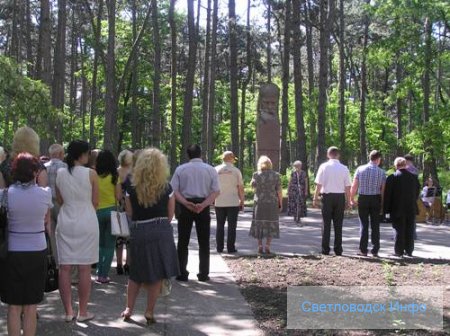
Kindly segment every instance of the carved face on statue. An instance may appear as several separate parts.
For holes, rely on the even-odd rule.
[[[270,157],[272,161],[274,170],[277,171],[278,169],[280,149],[280,126],[278,113],[279,89],[275,84],[271,83],[261,84],[259,92],[258,102],[257,127],[256,131],[257,135],[256,144],[257,155],[266,155]]]
[[[260,119],[264,122],[266,122],[272,120],[277,120],[276,109],[276,104],[275,97],[265,97],[261,99],[260,114]]]
[[[263,85],[260,90],[259,116],[260,121],[264,122],[273,121],[278,121],[277,108],[278,107],[279,91],[278,87],[272,84],[267,85]]]

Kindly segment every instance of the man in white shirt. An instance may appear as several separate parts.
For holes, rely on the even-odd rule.
[[[329,247],[331,224],[333,222],[335,235],[334,240],[334,251],[337,256],[342,255],[342,227],[344,216],[345,207],[350,207],[350,190],[351,184],[349,171],[347,167],[339,162],[340,152],[337,147],[331,146],[327,151],[328,161],[320,165],[315,181],[316,188],[313,200],[313,206],[316,207],[320,194],[322,197],[322,215],[323,219],[322,238],[322,254],[328,255],[330,251],[330,245]]]
[[[225,151],[222,156],[223,164],[216,166],[215,168],[218,174],[219,179],[220,193],[215,202],[215,209],[217,222],[216,237],[216,246],[217,252],[222,253],[224,248],[224,229],[225,223],[228,219],[227,248],[228,253],[236,253],[237,251],[235,247],[236,231],[239,210],[244,208],[244,191],[242,175],[239,169],[234,166],[235,158],[234,152],[229,151]]]

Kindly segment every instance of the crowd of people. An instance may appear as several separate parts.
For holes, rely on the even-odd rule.
[[[179,275],[179,263],[171,223],[175,207],[174,191],[168,181],[169,170],[166,156],[155,148],[132,152],[123,150],[116,159],[109,150],[90,150],[88,142],[76,140],[69,143],[66,152],[61,144],[52,144],[48,150],[48,157],[40,157],[40,140],[35,131],[28,127],[21,127],[14,134],[10,155],[1,147],[0,180],[0,198],[8,210],[8,252],[5,259],[1,259],[1,269],[5,271],[0,278],[0,289],[1,301],[8,304],[7,328],[10,335],[34,335],[36,330],[37,313],[36,306],[43,300],[47,271],[47,253],[51,250],[58,265],[59,292],[64,309],[63,321],[87,322],[95,317],[88,307],[92,283],[91,278],[92,268],[95,268],[95,280],[99,285],[110,282],[109,275],[115,249],[117,254],[117,274],[129,274],[126,307],[121,315],[128,320],[132,315],[135,301],[141,287],[148,291],[148,305],[144,314],[149,324],[154,323],[153,309],[161,289],[162,280]],[[113,210],[126,211],[130,221],[130,237],[117,237],[111,234],[111,214]],[[74,284],[78,286],[78,310],[73,307],[72,288]],[[125,246],[128,252],[124,263],[123,250]]]
[[[385,171],[379,167],[382,157],[380,152],[375,150],[370,153],[368,163],[357,168],[352,184],[348,168],[339,161],[340,153],[339,149],[335,147],[330,147],[327,152],[328,160],[320,166],[315,180],[316,186],[312,205],[316,207],[320,196],[322,201],[323,228],[322,233],[322,254],[328,255],[330,251],[330,236],[331,224],[334,228],[334,253],[338,256],[343,254],[342,243],[342,228],[345,209],[357,206],[360,222],[360,241],[358,254],[362,256],[368,256],[368,245],[369,225],[371,230],[372,255],[377,258],[380,245],[380,222],[382,214],[388,214],[395,232],[394,238],[395,244],[393,256],[398,257],[406,256],[411,257],[414,249],[415,223],[415,217],[418,212],[417,203],[420,186],[416,168],[403,157],[398,157],[394,160],[395,172],[387,177]],[[354,198],[358,193],[358,200]]]
[[[140,288],[147,290],[147,307],[144,314],[148,324],[155,323],[153,312],[165,280],[173,278],[184,282],[189,280],[188,263],[190,237],[194,222],[199,246],[198,281],[209,281],[211,212],[210,207],[214,205],[217,222],[216,251],[221,254],[225,248],[225,226],[227,222],[226,248],[228,253],[236,253],[236,231],[239,213],[244,207],[244,184],[242,174],[234,164],[237,159],[232,151],[223,152],[221,164],[215,167],[203,162],[201,147],[192,144],[187,150],[189,161],[177,167],[169,183],[169,167],[166,156],[159,149],[125,150],[116,157],[108,150],[91,149],[86,141],[76,140],[69,143],[66,152],[61,144],[52,144],[48,150],[48,157],[40,157],[39,136],[30,127],[22,127],[15,132],[9,157],[0,147],[0,199],[7,199],[9,226],[9,251],[6,259],[2,261],[1,300],[8,305],[8,335],[20,335],[21,327],[27,335],[34,335],[36,328],[36,306],[43,298],[46,272],[47,248],[49,243],[59,268],[59,290],[64,309],[64,321],[87,321],[95,318],[88,308],[90,297],[92,268],[95,268],[95,281],[100,285],[110,282],[109,275],[115,251],[117,259],[116,273],[129,275],[125,308],[121,314],[124,320],[131,319]],[[339,161],[339,148],[330,147],[327,152],[328,160],[319,167],[315,180],[316,187],[312,206],[321,206],[323,220],[321,253],[330,254],[330,236],[332,224],[334,228],[334,254],[342,255],[342,228],[345,208],[357,206],[360,220],[360,233],[359,255],[368,256],[369,226],[371,231],[372,255],[377,258],[380,247],[380,213],[389,214],[395,230],[395,256],[412,255],[414,248],[416,201],[419,196],[418,172],[407,157],[394,159],[395,173],[387,177],[385,171],[379,167],[382,157],[379,151],[371,151],[368,164],[357,168],[352,182],[348,168]],[[253,216],[249,236],[257,240],[257,254],[271,254],[271,240],[280,237],[279,214],[283,206],[281,175],[273,169],[271,159],[264,155],[259,158],[251,182],[254,192]],[[289,215],[301,226],[301,218],[307,216],[306,200],[309,190],[308,179],[300,161],[295,161],[289,183],[287,209]],[[131,237],[117,237],[111,234],[111,211],[126,211]],[[78,285],[78,308],[76,314],[73,305],[72,284]],[[178,240],[176,245],[171,222],[174,215],[178,222]]]

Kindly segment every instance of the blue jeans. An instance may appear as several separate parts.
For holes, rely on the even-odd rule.
[[[114,254],[116,238],[115,236],[111,235],[111,211],[115,209],[115,207],[110,207],[97,210],[97,214],[99,225],[99,231],[100,235],[99,240],[99,260],[97,264],[97,270],[96,272],[98,277],[107,277],[109,273]]]

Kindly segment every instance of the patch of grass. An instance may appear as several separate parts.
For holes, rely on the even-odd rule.
[[[391,286],[395,285],[393,267],[389,262],[383,261],[382,263],[383,267],[384,275],[386,282],[387,286]]]

